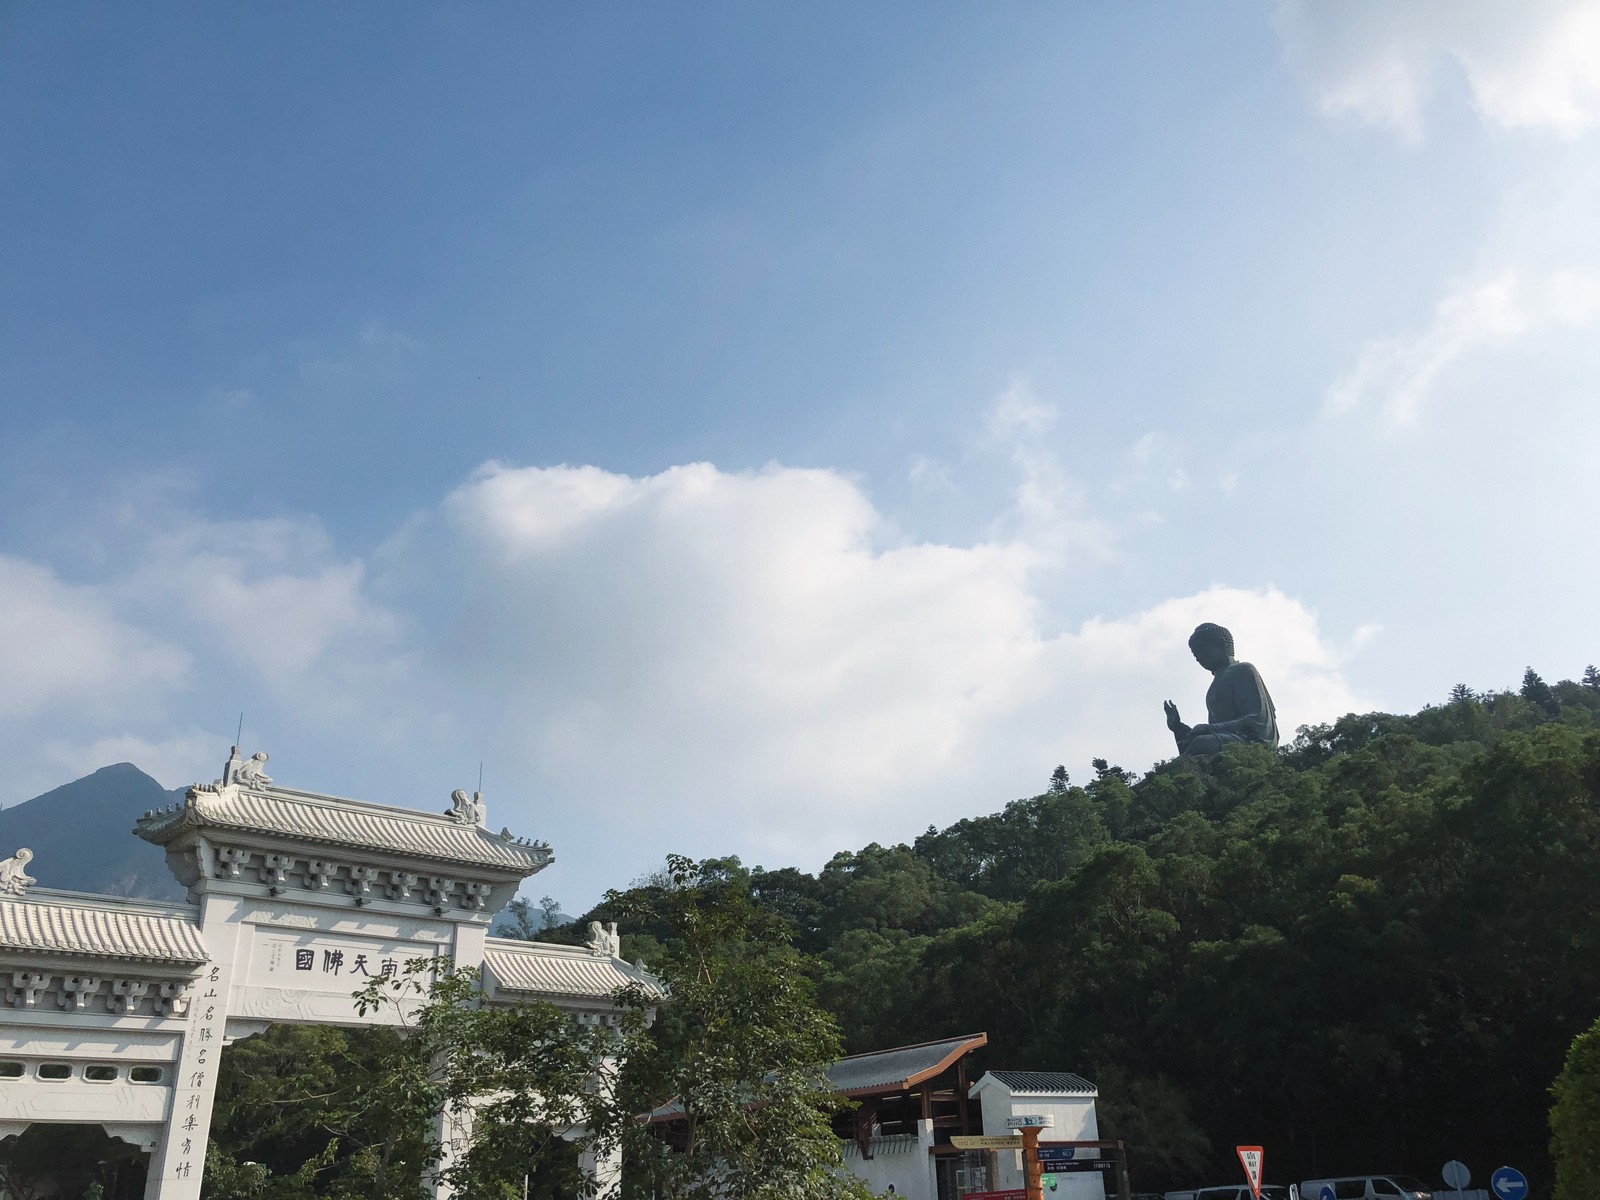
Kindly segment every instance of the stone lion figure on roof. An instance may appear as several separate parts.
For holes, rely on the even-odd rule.
[[[20,895],[30,886],[36,882],[35,878],[27,874],[25,868],[34,856],[30,848],[19,848],[12,856],[0,861],[0,894]]]

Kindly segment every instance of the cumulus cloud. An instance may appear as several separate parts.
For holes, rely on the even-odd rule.
[[[486,467],[447,500],[437,531],[470,566],[453,628],[440,631],[436,670],[486,699],[493,739],[555,795],[602,796],[639,842],[713,852],[720,846],[802,859],[871,837],[904,837],[932,821],[966,814],[974,798],[1036,791],[1053,763],[1107,754],[1139,766],[1171,753],[1158,702],[1171,694],[1203,709],[1204,676],[1189,658],[1185,639],[1199,620],[1237,621],[1243,645],[1271,679],[1288,721],[1321,719],[1357,705],[1311,612],[1278,592],[1218,588],[1066,632],[1054,629],[1033,578],[1050,556],[1025,541],[996,539],[964,547],[897,539],[857,484],[835,472],[777,467],[735,474],[697,463],[638,480],[585,467]]]
[[[172,735],[154,737],[123,733],[113,733],[81,741],[50,739],[44,745],[45,758],[61,778],[79,778],[107,765],[122,762],[132,763],[170,789],[219,776],[222,762],[217,756],[219,748],[216,735],[192,728]]]
[[[1544,328],[1584,328],[1600,321],[1600,279],[1569,271],[1534,274],[1507,271],[1493,277],[1466,282],[1441,299],[1430,324],[1416,335],[1377,340],[1364,347],[1354,368],[1330,389],[1327,408],[1335,414],[1374,409],[1394,425],[1411,425],[1433,397],[1451,368],[1475,351],[1503,347]]]
[[[1528,130],[1572,139],[1600,125],[1600,7],[1587,0],[1530,0],[1509,4],[1491,0],[1279,0],[1275,13],[1289,60],[1305,75],[1323,112],[1385,126],[1412,140],[1422,136],[1427,103],[1449,69],[1460,73],[1483,123],[1496,130]]]
[[[1159,705],[1169,695],[1197,717],[1207,681],[1184,645],[1199,620],[1229,622],[1273,689],[1286,729],[1360,706],[1342,679],[1342,657],[1305,606],[1275,590],[1213,587],[1132,612],[1063,625],[1043,596],[1075,561],[1025,523],[964,546],[909,538],[881,514],[859,482],[835,470],[782,467],[733,473],[699,462],[636,478],[589,466],[526,467],[489,463],[368,562],[335,554],[313,521],[211,523],[172,513],[142,535],[140,566],[70,601],[119,634],[74,678],[98,684],[116,653],[178,641],[213,674],[230,675],[229,699],[247,679],[251,728],[264,732],[279,777],[302,786],[424,804],[487,757],[495,821],[549,837],[587,873],[616,883],[652,866],[667,849],[815,865],[838,848],[914,833],[1040,789],[1057,761],[1080,773],[1100,754],[1138,769],[1172,752]],[[128,758],[168,783],[209,776],[222,743],[203,733],[217,694],[191,689],[192,709],[172,721],[126,713],[57,725],[29,753],[63,775]],[[61,608],[63,586],[39,566],[11,564],[19,576]],[[143,676],[177,682],[183,651],[147,658]]]
[[[214,655],[242,666],[261,684],[302,694],[307,701],[327,697],[326,684],[364,662],[369,664],[394,649],[400,627],[398,618],[370,598],[364,561],[336,556],[321,526],[313,520],[284,518],[217,522],[169,511],[136,532],[140,551],[137,566],[111,586],[118,597],[143,609],[182,614]],[[309,696],[303,691],[313,680],[324,686]]]
[[[164,697],[185,680],[190,669],[190,656],[180,647],[144,631],[120,617],[106,597],[96,588],[65,583],[46,566],[0,555],[0,716],[15,718],[77,708],[110,715]]]

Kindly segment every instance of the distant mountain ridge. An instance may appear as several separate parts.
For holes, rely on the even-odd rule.
[[[167,867],[164,850],[137,837],[132,831],[136,820],[148,810],[183,801],[187,788],[167,789],[129,762],[104,767],[88,775],[0,812],[0,857],[26,846],[36,855],[28,869],[40,886],[158,900],[183,900],[184,892]]]

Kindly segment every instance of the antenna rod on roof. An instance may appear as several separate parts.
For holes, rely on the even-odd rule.
[[[235,746],[237,747],[240,743],[242,739],[242,726],[244,718],[244,713],[242,710],[239,717],[238,728],[236,733]]]
[[[481,796],[483,781],[483,761],[480,759],[480,765],[477,791]]]

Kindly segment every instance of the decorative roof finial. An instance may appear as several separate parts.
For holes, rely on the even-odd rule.
[[[465,789],[455,789],[451,795],[452,806],[444,815],[459,823],[476,825],[482,827],[486,826],[486,807],[480,790],[469,797]]]
[[[273,781],[264,769],[269,757],[266,752],[256,752],[248,759],[233,765],[237,758],[237,748],[230,763],[233,767],[229,782],[250,786],[270,785]]]
[[[15,895],[22,895],[27,888],[37,882],[35,878],[26,873],[25,866],[35,857],[29,848],[19,848],[12,856],[0,861],[0,894]]]
[[[621,941],[616,922],[609,922],[603,925],[600,921],[591,921],[588,926],[589,934],[586,944],[592,954],[605,957],[620,958]]]

